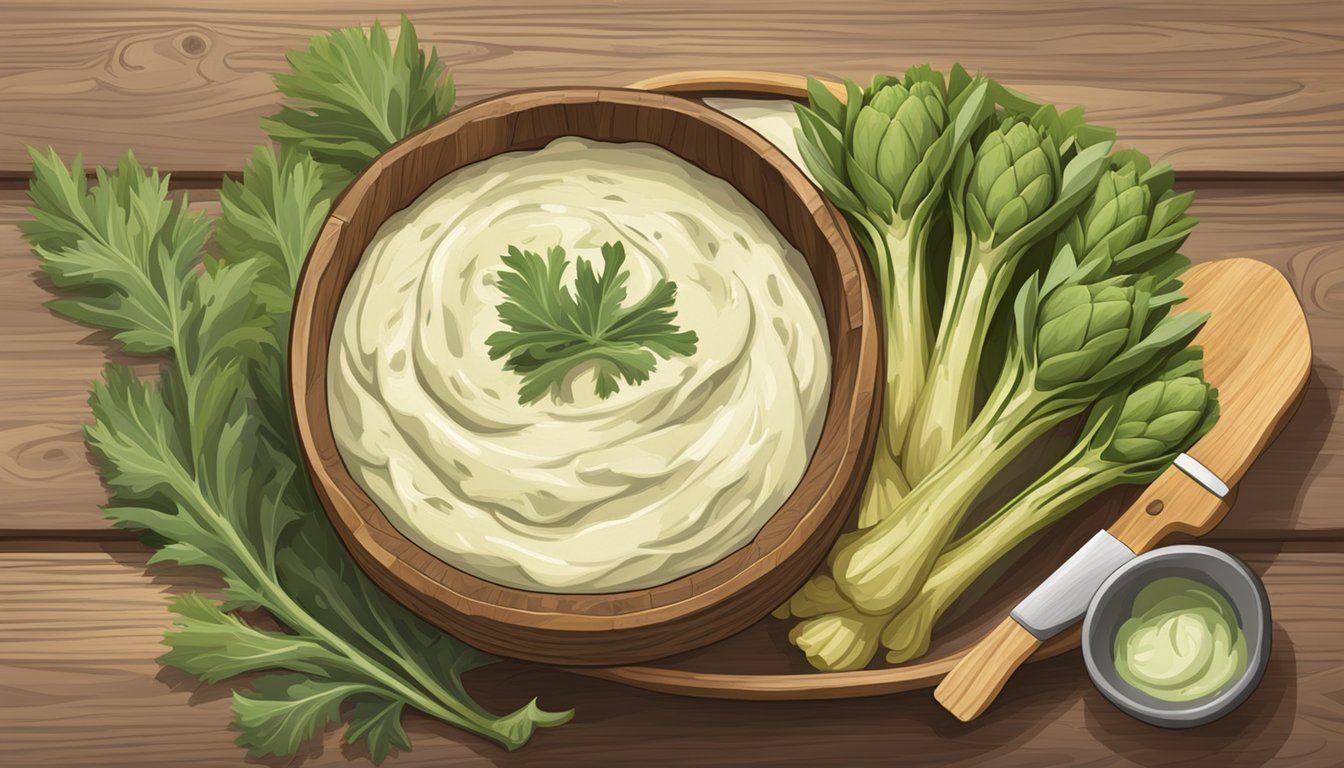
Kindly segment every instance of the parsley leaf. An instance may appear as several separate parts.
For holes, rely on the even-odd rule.
[[[262,123],[264,130],[283,147],[308,153],[319,162],[333,166],[336,172],[329,180],[338,190],[386,147],[448,115],[455,100],[454,83],[434,50],[426,54],[420,47],[415,29],[403,14],[395,50],[382,24],[375,24],[368,33],[359,28],[342,29],[311,39],[309,50],[290,52],[287,56],[292,72],[274,77],[278,90],[292,101]]]
[[[499,285],[506,299],[498,308],[498,315],[510,330],[494,332],[487,340],[491,360],[509,356],[504,368],[522,374],[518,403],[532,403],[548,391],[558,392],[571,370],[588,363],[594,366],[597,394],[604,399],[619,390],[618,378],[633,386],[646,381],[657,366],[657,357],[694,354],[699,340],[695,332],[678,329],[674,307],[677,284],[660,278],[646,296],[627,308],[621,305],[626,300],[629,271],[621,269],[625,259],[624,245],[620,241],[602,245],[603,269],[599,277],[588,260],[578,257],[572,294],[564,277],[570,263],[560,246],[550,248],[546,257],[511,246],[503,259],[507,269],[500,274]]]
[[[374,764],[381,763],[394,749],[407,751],[410,747],[409,738],[402,727],[401,720],[404,703],[399,700],[379,699],[355,703],[345,735],[348,744],[363,740]]]

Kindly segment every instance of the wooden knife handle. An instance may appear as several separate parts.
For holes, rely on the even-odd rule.
[[[1173,465],[1151,483],[1121,517],[1106,530],[1138,554],[1152,550],[1172,534],[1178,533],[1199,536],[1211,531],[1225,516],[1235,495],[1235,491],[1221,499]]]
[[[1013,674],[1040,646],[1042,642],[1009,616],[986,635],[964,656],[935,689],[934,696],[941,705],[964,723],[979,716],[995,699]]]

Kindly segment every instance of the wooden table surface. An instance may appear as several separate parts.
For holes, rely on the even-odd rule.
[[[1265,581],[1275,613],[1273,656],[1264,683],[1244,707],[1215,725],[1185,733],[1156,730],[1120,715],[1090,687],[1077,652],[1031,667],[1012,682],[999,703],[976,724],[961,725],[937,708],[927,692],[856,701],[762,704],[686,700],[635,691],[523,665],[502,665],[472,674],[468,682],[489,706],[515,707],[537,692],[548,707],[574,706],[578,717],[514,754],[422,717],[408,723],[415,748],[388,765],[856,765],[1344,765],[1344,417],[1339,414],[1344,364],[1344,7],[1338,0],[1097,3],[1028,0],[1011,3],[776,0],[764,6],[739,0],[382,3],[329,0],[284,4],[260,0],[197,3],[4,0],[0,4],[0,765],[239,765],[245,761],[228,728],[228,686],[205,686],[155,665],[170,593],[215,585],[205,573],[144,565],[148,550],[104,524],[97,507],[106,497],[80,439],[88,384],[112,353],[105,338],[48,314],[32,257],[19,239],[28,169],[22,144],[52,145],[64,155],[106,164],[125,148],[169,172],[208,210],[221,175],[238,171],[260,134],[256,119],[276,108],[269,74],[283,67],[283,53],[328,28],[409,14],[454,71],[461,104],[517,86],[619,84],[673,70],[731,68],[861,77],[923,61],[978,67],[1033,96],[1088,107],[1097,120],[1120,128],[1122,140],[1176,164],[1182,187],[1199,190],[1194,213],[1203,221],[1185,249],[1195,261],[1243,255],[1272,263],[1293,282],[1309,318],[1316,358],[1304,400],[1289,426],[1243,481],[1238,503],[1212,540],[1248,561]],[[291,764],[368,763],[331,734]]]

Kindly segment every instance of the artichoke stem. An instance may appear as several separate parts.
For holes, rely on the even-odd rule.
[[[934,627],[943,614],[993,565],[1039,530],[1047,526],[1115,482],[1115,478],[1096,464],[1096,457],[1079,451],[1063,460],[1057,466],[982,525],[958,540],[938,557],[918,596],[888,623],[882,634],[882,643],[889,651],[886,657],[890,663],[901,663],[922,656],[930,646]]]
[[[979,367],[986,335],[1001,293],[992,270],[983,263],[976,263],[964,273],[956,298],[945,306],[938,337],[901,454],[903,467],[910,482],[916,485],[932,473],[966,432],[971,422]]]
[[[834,574],[841,591],[860,611],[875,615],[892,612],[912,601],[922,588],[938,556],[985,485],[1002,470],[1011,459],[1060,419],[1027,420],[1022,415],[1029,413],[1034,398],[1028,393],[1015,393],[1002,409],[996,408],[976,425],[949,458],[892,513],[844,547],[835,560]]]
[[[910,487],[904,476],[898,460],[880,444],[861,497],[858,518],[858,527],[862,529],[869,528],[887,517],[900,507],[901,500],[910,493]]]
[[[809,663],[815,668],[822,671],[849,671],[861,669],[870,662],[877,652],[885,617],[866,616],[851,609],[804,620],[789,633],[790,642],[803,651]]]
[[[898,459],[903,448],[912,415],[927,374],[931,342],[931,333],[924,276],[924,249],[928,228],[906,227],[904,233],[888,232],[884,242],[886,267],[878,274],[886,317],[886,377],[882,419],[887,450],[893,460]]]

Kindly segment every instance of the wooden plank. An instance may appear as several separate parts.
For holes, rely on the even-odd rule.
[[[279,7],[268,0],[110,4],[89,0],[7,2],[0,48],[0,176],[26,173],[22,143],[54,146],[104,164],[130,146],[148,163],[197,174],[237,170],[261,136],[256,119],[275,110],[277,98],[268,75],[284,67],[283,54],[330,27],[394,20],[404,10],[456,73],[464,103],[513,88],[583,84],[621,85],[669,71],[731,67],[859,78],[927,61],[944,68],[959,60],[1039,98],[1083,105],[1138,147],[1196,173],[1344,174],[1344,144],[1337,139],[1344,120],[1343,16],[1336,0],[1265,3],[1254,0],[1169,3],[1158,0],[1085,5],[1060,0],[1034,0],[998,6],[965,0],[920,0],[895,6],[875,0],[781,0],[764,12],[752,3],[711,0],[610,2],[606,0],[445,2],[417,0],[375,5],[354,0],[306,0]]]
[[[97,508],[108,498],[82,440],[82,426],[92,420],[86,401],[90,384],[108,361],[133,364],[143,373],[152,374],[158,363],[120,353],[109,334],[82,327],[51,314],[43,304],[50,299],[49,284],[18,232],[18,222],[26,218],[26,194],[15,191],[0,191],[0,521],[0,529],[65,531],[109,528]],[[190,193],[190,199],[207,198],[199,208],[217,213],[213,193]]]
[[[1344,606],[1336,599],[1344,587],[1344,553],[1258,548],[1239,552],[1265,580],[1275,614],[1274,647],[1266,679],[1247,704],[1223,721],[1189,732],[1160,731],[1132,720],[1109,705],[1087,682],[1077,652],[1025,669],[982,720],[960,726],[936,705],[927,691],[864,700],[767,704],[683,699],[641,692],[521,664],[505,664],[472,673],[467,684],[488,706],[502,711],[538,694],[546,707],[574,706],[577,718],[560,729],[541,733],[521,752],[510,756],[485,741],[417,716],[408,723],[415,750],[390,761],[392,766],[513,763],[550,766],[629,765],[656,754],[660,765],[704,765],[706,743],[714,744],[714,765],[830,765],[840,744],[847,764],[888,763],[898,754],[903,765],[1003,762],[1018,765],[1199,765],[1217,756],[1220,765],[1334,766],[1344,745],[1344,641]],[[164,594],[211,587],[210,578],[174,568],[142,573],[145,552],[135,545],[121,543],[63,551],[0,552],[0,701],[0,732],[9,765],[235,766],[244,760],[228,727],[228,686],[205,686],[155,664],[161,633],[170,621]],[[338,764],[362,754],[343,747],[335,731],[306,755],[305,766]]]
[[[1225,257],[1258,257],[1285,272],[1305,304],[1317,359],[1303,401],[1283,433],[1245,476],[1237,504],[1213,536],[1235,538],[1339,536],[1344,530],[1344,515],[1336,501],[1344,494],[1344,415],[1337,411],[1344,384],[1344,192],[1321,184],[1299,184],[1284,190],[1211,184],[1202,188],[1194,213],[1203,220],[1186,249],[1197,260]],[[89,380],[97,376],[109,349],[104,337],[53,316],[41,305],[49,296],[34,279],[35,263],[18,236],[17,223],[23,218],[25,198],[19,191],[0,192],[0,360],[0,502],[0,531],[76,531],[105,529],[96,507],[106,498],[80,440],[80,426],[89,419],[85,402]],[[192,199],[204,199],[207,193],[193,192]]]

